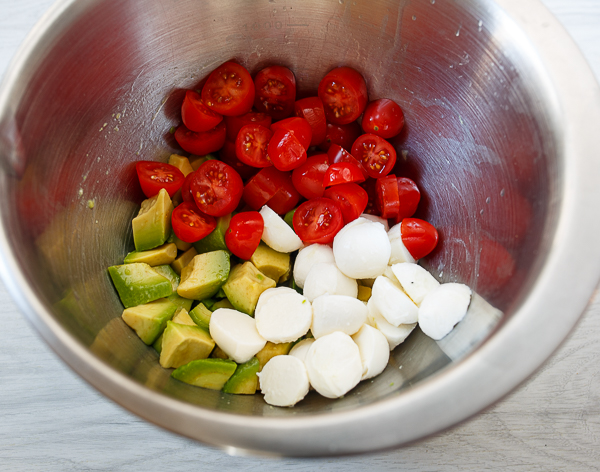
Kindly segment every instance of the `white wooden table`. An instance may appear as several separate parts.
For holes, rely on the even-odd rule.
[[[448,471],[516,470],[532,472],[541,471],[581,471],[600,470],[600,297],[596,297],[571,337],[544,367],[531,379],[506,399],[464,424],[411,446],[389,452],[357,457],[307,460],[279,460],[233,457],[164,431],[136,417],[104,398],[75,375],[46,346],[18,311],[5,289],[0,287],[0,471],[88,471],[261,470],[313,470],[344,471],[365,470]],[[600,78],[600,0],[543,0],[574,37],[596,73]],[[52,0],[0,0],[0,75],[5,71],[9,61],[27,33],[51,4]]]

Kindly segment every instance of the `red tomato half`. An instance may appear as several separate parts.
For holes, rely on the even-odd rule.
[[[345,125],[336,125],[331,123],[327,123],[327,127],[325,139],[318,147],[327,152],[332,144],[337,144],[349,152],[350,151],[355,140],[362,134],[362,130],[358,122],[355,121]]]
[[[286,67],[275,65],[266,68],[257,73],[254,80],[255,86],[255,96],[254,105],[258,111],[269,114],[273,119],[278,120],[285,118],[291,115],[294,110],[294,105],[296,94],[296,82],[294,74]]]
[[[250,124],[241,128],[236,140],[236,155],[240,161],[248,165],[261,168],[271,166],[272,163],[267,153],[268,145],[272,135],[272,131],[262,125]]]
[[[306,119],[298,117],[292,117],[276,122],[271,125],[271,130],[274,132],[281,129],[293,131],[306,151],[310,146],[312,135],[311,127]]]
[[[205,237],[213,231],[216,227],[216,221],[214,217],[205,214],[200,211],[195,204],[184,201],[173,210],[171,220],[173,231],[179,240],[189,243],[193,243]]]
[[[394,224],[400,223],[403,219],[412,217],[416,212],[420,199],[420,192],[415,182],[408,178],[404,177],[398,177],[397,179],[399,199],[399,211],[398,215],[394,220]]]
[[[341,208],[345,225],[356,219],[365,211],[368,201],[368,195],[366,191],[357,184],[352,183],[333,186],[325,191],[324,196],[338,202]]]
[[[387,219],[398,217],[400,204],[399,195],[398,184],[396,176],[392,174],[376,179],[376,204],[381,217]]]
[[[249,260],[257,248],[261,240],[264,228],[264,222],[260,213],[255,211],[245,212],[236,214],[232,217],[228,228],[225,234],[225,243],[228,249],[236,256],[244,260]]]
[[[236,154],[236,143],[226,140],[223,146],[219,152],[219,156],[220,160],[233,167],[244,181],[248,179],[257,173],[259,169],[248,165],[239,160]]]
[[[243,193],[243,183],[241,178],[237,172],[229,165],[219,160],[208,160],[201,165],[194,173],[194,177],[190,185],[193,197],[199,209],[209,215],[218,217],[226,215],[232,212],[238,205]]]
[[[409,253],[417,260],[427,256],[436,246],[438,242],[438,232],[431,224],[423,220],[415,218],[405,218],[401,224],[401,233],[402,241]]]
[[[358,165],[348,162],[341,162],[339,163],[335,163],[330,165],[325,174],[323,183],[324,187],[332,186],[347,183],[359,183],[365,180],[361,169]]]
[[[278,170],[285,171],[293,170],[303,164],[307,158],[306,150],[298,138],[293,131],[283,129],[279,129],[274,132],[268,146],[268,154],[273,164]]]
[[[349,67],[339,67],[329,72],[321,81],[318,88],[318,95],[323,103],[327,121],[336,124],[347,124],[356,120],[362,113],[367,103],[368,98],[366,84],[364,79],[360,73]]]
[[[204,104],[217,113],[228,116],[241,115],[249,112],[253,105],[255,94],[254,84],[248,71],[242,66],[233,62],[226,62],[214,70],[209,76],[202,90],[202,97]]]
[[[344,225],[343,215],[339,204],[331,199],[322,197],[308,200],[299,206],[296,210],[293,217],[293,226],[294,230],[301,240],[307,244],[319,243],[320,244],[328,244],[332,242],[335,236]]]
[[[207,131],[214,128],[223,120],[223,116],[213,111],[206,106],[202,100],[200,94],[189,89],[186,93],[181,110],[182,120],[185,126],[192,131],[199,132]]]
[[[351,153],[361,164],[370,177],[377,178],[385,176],[391,172],[396,162],[396,152],[393,146],[388,142],[382,138],[373,134],[363,134],[353,144]]]
[[[278,171],[275,167],[271,166],[262,169],[253,177],[247,182],[243,192],[243,197],[248,206],[255,210],[259,210],[273,198],[281,188],[293,187],[290,174],[287,172]]]
[[[268,206],[279,215],[284,215],[296,207],[300,199],[300,195],[291,183],[291,180],[288,180],[285,185],[283,185],[267,203]]]
[[[136,163],[136,169],[142,190],[146,197],[150,198],[158,194],[163,187],[168,193],[171,198],[180,189],[184,182],[185,177],[181,171],[175,166],[165,163],[150,161],[140,161]]]
[[[333,164],[345,162],[354,164],[360,168],[366,180],[369,175],[364,169],[358,160],[342,147],[336,144],[332,144],[328,151],[328,155],[329,163]]]
[[[250,112],[239,116],[227,116],[225,119],[227,130],[227,140],[234,142],[235,141],[240,130],[243,126],[250,124],[255,124],[270,128],[272,120],[270,116],[264,113]]]
[[[182,198],[184,202],[186,202],[193,203],[195,206],[195,201],[191,192],[191,180],[192,182],[194,172],[191,172],[186,176],[184,181],[181,187]]]
[[[365,109],[361,123],[362,127],[365,132],[377,135],[385,139],[389,139],[399,134],[404,125],[404,115],[399,105],[391,99],[379,99],[369,103]]]
[[[223,121],[213,129],[203,132],[195,132],[190,130],[183,124],[178,127],[174,135],[176,140],[181,147],[189,153],[202,156],[203,155],[218,151],[224,144],[226,137],[226,131],[225,122]]]
[[[318,145],[325,140],[327,130],[327,126],[323,104],[319,97],[308,97],[295,102],[295,115],[298,117],[304,118],[310,125],[312,132],[312,138],[309,145],[314,146]]]
[[[327,154],[319,154],[307,158],[304,164],[295,169],[292,174],[292,181],[294,186],[301,195],[308,199],[313,198],[322,197],[325,190],[324,185],[324,179],[329,163]]]

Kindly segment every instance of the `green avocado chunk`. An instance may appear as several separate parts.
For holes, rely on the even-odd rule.
[[[163,331],[178,307],[166,299],[160,299],[149,303],[128,308],[123,311],[122,317],[126,324],[132,328],[145,344],[149,345],[153,344]]]
[[[250,260],[259,271],[276,282],[281,281],[282,277],[290,271],[290,254],[277,252],[265,244],[261,242],[251,257]]]
[[[225,384],[234,373],[238,364],[230,360],[212,358],[193,361],[173,371],[171,375],[176,379],[189,384],[214,390],[221,390]]]
[[[276,286],[276,282],[263,274],[249,261],[233,268],[227,281],[222,287],[229,301],[236,309],[249,315],[253,316],[259,296],[266,290]]]
[[[211,233],[202,239],[194,243],[193,245],[199,254],[220,250],[224,250],[228,251],[225,241],[225,235],[230,223],[232,215],[229,214],[224,216],[217,218],[217,226]]]
[[[166,328],[163,333],[162,348],[160,355],[160,363],[163,368],[177,368],[192,361],[207,358],[213,349],[215,344],[207,330],[199,327],[176,323],[168,320]]]
[[[144,262],[152,266],[158,266],[172,263],[177,256],[177,246],[173,243],[167,243],[153,249],[142,251],[135,251],[128,253],[124,260],[124,263]]]
[[[158,299],[170,296],[173,292],[172,284],[168,279],[159,274],[151,267],[145,263],[133,263],[109,267],[108,270],[116,289],[125,308],[141,305]]]
[[[201,302],[195,307],[191,310],[189,310],[189,315],[195,324],[206,329],[209,329],[210,319],[212,315],[212,311],[205,306],[203,302]]]
[[[155,248],[163,244],[167,239],[171,233],[171,214],[173,210],[173,205],[168,193],[165,189],[161,189],[159,193],[153,197],[143,201],[139,213],[132,221],[133,235],[136,251],[143,251]]]
[[[230,267],[229,253],[222,250],[196,255],[192,260],[182,271],[180,284],[177,290],[178,294],[185,298],[196,300],[202,300],[215,295],[226,281],[229,275]]]
[[[223,390],[225,393],[236,394],[255,394],[258,386],[258,378],[257,374],[260,367],[260,362],[255,356],[247,362],[239,365],[232,376],[224,385]]]

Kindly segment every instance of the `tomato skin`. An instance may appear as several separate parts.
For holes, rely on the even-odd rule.
[[[150,161],[138,161],[136,164],[136,170],[142,190],[146,197],[150,198],[158,194],[162,187],[165,189],[171,198],[180,189],[184,182],[185,177],[181,171],[175,166],[165,163]]]
[[[242,127],[238,134],[236,141],[236,156],[242,162],[248,165],[261,168],[273,165],[267,153],[267,148],[272,135],[271,130],[260,125],[250,124]]]
[[[278,170],[285,171],[293,170],[303,164],[307,158],[306,150],[293,131],[282,129],[278,129],[273,134],[268,146],[268,154],[273,164]]]
[[[259,168],[248,165],[239,160],[236,154],[236,143],[226,140],[223,146],[219,152],[219,159],[234,168],[244,181],[255,175],[258,172]]]
[[[376,205],[377,194],[376,187],[376,179],[368,178],[365,182],[360,185],[367,193],[368,197],[368,203],[364,213],[370,214],[374,215],[379,216],[379,211]]]
[[[227,116],[241,115],[250,111],[254,102],[255,92],[254,85],[250,73],[242,66],[233,62],[226,62],[211,72],[202,90],[201,96],[204,104],[217,113]]]
[[[368,195],[366,191],[356,183],[347,183],[328,188],[323,195],[337,202],[340,206],[343,214],[344,224],[347,224],[356,219],[365,211],[368,201]]]
[[[272,120],[270,116],[264,113],[250,112],[237,116],[228,116],[224,118],[226,123],[227,133],[227,140],[235,142],[238,134],[242,127],[249,124],[255,124],[270,128]]]
[[[321,197],[323,196],[325,190],[324,181],[325,174],[329,166],[329,162],[327,154],[319,154],[307,158],[305,162],[293,171],[292,176],[293,185],[302,196],[307,199]]]
[[[193,154],[202,156],[219,150],[225,142],[226,136],[226,131],[225,122],[221,121],[216,127],[204,132],[195,132],[190,130],[183,124],[179,126],[175,132],[174,136],[179,145],[186,151]]]
[[[189,243],[193,243],[203,238],[212,232],[216,227],[216,221],[213,216],[207,215],[200,211],[194,203],[184,201],[173,210],[171,217],[172,228],[176,236],[182,241]]]
[[[332,144],[337,144],[349,152],[357,138],[362,134],[362,130],[358,122],[355,121],[345,125],[336,125],[331,123],[327,123],[326,130],[326,135],[324,141],[319,144],[319,148],[324,151],[328,151]]]
[[[365,133],[369,133],[377,135],[385,139],[389,139],[399,134],[404,125],[404,115],[399,105],[391,99],[379,99],[369,103],[365,108],[361,124]]]
[[[261,239],[264,228],[264,221],[260,213],[255,211],[237,213],[232,216],[229,226],[225,234],[225,243],[228,249],[236,256],[244,260],[249,260],[259,244]]]
[[[191,189],[191,180],[192,182],[194,172],[192,172],[186,176],[184,181],[181,187],[182,198],[184,202],[193,203],[195,206],[195,201],[192,194]]]
[[[369,176],[375,179],[389,174],[393,168],[396,162],[396,152],[393,146],[388,142],[379,136],[372,134],[366,134],[359,136],[353,145],[351,153],[360,163]]]
[[[281,129],[292,131],[298,139],[306,151],[310,147],[312,132],[310,125],[306,119],[298,117],[292,117],[273,123],[270,128],[274,132]]]
[[[261,70],[256,75],[254,80],[255,88],[255,93],[254,106],[258,111],[270,115],[273,119],[278,120],[288,117],[293,113],[296,94],[296,82],[294,74],[290,69],[278,65],[274,65]]]
[[[218,160],[209,160],[205,162],[193,173],[194,177],[190,184],[191,191],[197,206],[203,212],[209,215],[217,217],[223,216],[228,214],[235,210],[241,199],[243,191],[243,181],[237,172],[230,165]]]
[[[376,179],[376,205],[382,218],[388,219],[397,217],[399,213],[400,202],[399,197],[398,183],[395,175],[389,174],[389,175]]]
[[[361,170],[365,179],[369,177],[369,174],[365,171],[363,167],[358,160],[342,147],[336,144],[332,144],[328,151],[328,156],[330,165],[333,164],[345,162],[353,164],[359,167]]]
[[[328,122],[341,125],[350,123],[358,119],[364,110],[368,99],[366,84],[364,79],[360,73],[349,67],[339,67],[329,72],[321,81],[318,88],[318,96],[323,102],[326,118]]]
[[[282,172],[271,166],[260,170],[255,176],[248,180],[244,189],[243,194],[244,201],[254,210],[258,210],[268,203],[277,193],[282,188],[294,187],[293,186],[289,172]]]
[[[394,219],[394,224],[400,223],[403,219],[412,217],[416,212],[420,199],[420,191],[415,182],[409,178],[403,177],[398,177],[397,179],[399,199],[399,210],[398,215]]]
[[[326,187],[348,183],[359,183],[365,181],[361,168],[357,165],[350,162],[338,162],[330,165],[325,174],[323,184]]]
[[[404,218],[401,223],[401,233],[402,241],[406,248],[416,261],[426,256],[434,250],[437,244],[439,239],[437,230],[429,223],[423,220],[415,218]]]
[[[292,184],[290,179],[286,184],[279,188],[275,195],[265,204],[268,206],[279,215],[284,215],[296,207],[300,199],[300,195]]]
[[[343,215],[340,205],[335,201],[328,198],[321,197],[308,200],[300,205],[296,210],[293,217],[293,226],[294,230],[301,240],[307,244],[319,243],[320,244],[328,244],[332,242],[335,236],[344,225]]]
[[[324,141],[327,133],[327,126],[323,104],[319,97],[308,97],[295,102],[295,116],[303,118],[311,125],[312,137],[310,142],[310,146],[314,146],[318,145]]]
[[[187,90],[181,109],[182,120],[185,126],[192,131],[199,132],[207,131],[214,128],[223,120],[223,116],[213,111],[204,104],[200,95],[196,92],[191,90]]]

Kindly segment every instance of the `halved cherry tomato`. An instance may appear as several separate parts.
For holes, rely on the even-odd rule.
[[[173,231],[179,240],[189,243],[193,243],[203,238],[212,232],[216,227],[216,221],[213,216],[207,215],[200,211],[195,204],[184,201],[174,209],[171,216],[171,220]]]
[[[289,186],[293,187],[290,174],[287,172],[278,171],[275,167],[271,166],[262,169],[246,183],[243,193],[243,197],[248,206],[255,210],[259,210],[276,195],[280,188]]]
[[[321,197],[308,200],[299,206],[296,210],[293,217],[293,226],[294,230],[301,240],[307,244],[319,243],[320,244],[328,244],[332,242],[335,236],[344,225],[343,215],[340,205],[335,201],[328,198]]]
[[[185,177],[181,171],[175,166],[165,163],[150,161],[140,161],[136,163],[136,169],[142,190],[146,197],[150,198],[158,194],[162,187],[168,192],[171,198],[184,183]]]
[[[255,124],[270,128],[272,118],[268,115],[264,113],[250,112],[237,116],[227,116],[225,119],[227,130],[227,140],[234,142],[235,141],[240,130],[243,126],[250,124]]]
[[[237,206],[242,196],[243,190],[243,183],[241,178],[237,172],[229,165],[219,160],[208,160],[201,165],[194,173],[194,177],[190,185],[193,197],[199,209],[209,215],[218,217],[226,215],[232,212]]]
[[[310,125],[312,132],[312,137],[310,143],[311,147],[318,145],[325,140],[327,130],[327,126],[323,104],[319,97],[308,97],[295,102],[295,115],[298,117],[304,118]]]
[[[263,69],[257,73],[254,80],[255,86],[255,96],[254,105],[258,111],[269,114],[273,119],[278,120],[285,118],[291,115],[294,110],[294,105],[296,94],[296,82],[295,77],[291,70],[282,66],[275,65]]]
[[[306,150],[298,138],[293,131],[282,129],[278,129],[273,134],[268,147],[268,154],[273,164],[278,170],[285,171],[293,170],[306,161],[307,157]]]
[[[429,254],[436,246],[438,242],[438,232],[431,224],[423,220],[415,218],[404,218],[401,224],[401,235],[403,244],[416,261],[422,258]]]
[[[300,195],[291,183],[291,179],[278,190],[272,198],[265,204],[268,206],[279,215],[284,215],[296,207],[300,199]]]
[[[324,196],[338,202],[341,208],[345,225],[356,219],[365,211],[368,201],[368,196],[366,191],[357,184],[352,183],[333,186],[325,190]]]
[[[376,181],[376,205],[382,218],[388,219],[398,217],[400,203],[399,196],[398,183],[395,175],[391,174],[386,176],[378,178]]]
[[[240,161],[248,165],[261,168],[273,165],[267,153],[268,144],[272,136],[271,130],[263,126],[254,124],[250,124],[242,127],[236,139],[236,155]]]
[[[368,203],[364,213],[375,215],[379,216],[379,211],[376,205],[377,192],[376,191],[376,179],[368,178],[365,182],[361,184],[361,188],[362,188],[367,192],[368,198]]]
[[[193,203],[195,206],[195,201],[191,192],[191,180],[192,182],[194,172],[191,172],[186,176],[184,181],[181,187],[182,198],[184,202],[186,202]]]
[[[225,234],[225,243],[228,249],[236,256],[244,260],[249,260],[257,248],[260,242],[264,228],[264,222],[260,213],[255,211],[238,213],[232,216],[229,226]]]
[[[322,197],[325,189],[323,184],[326,170],[329,167],[328,154],[319,154],[307,158],[304,164],[295,169],[292,174],[292,181],[294,186],[301,195],[308,199],[313,198]]]
[[[394,218],[394,224],[400,223],[403,219],[412,217],[416,212],[420,199],[420,192],[415,182],[408,178],[404,177],[398,177],[397,179],[399,198],[399,211],[398,216]]]
[[[191,90],[187,90],[181,109],[182,120],[185,126],[192,131],[199,132],[207,131],[214,128],[223,120],[223,116],[213,111],[205,105],[199,93]]]
[[[359,183],[365,180],[361,169],[358,165],[348,162],[341,162],[339,163],[335,163],[330,165],[325,174],[323,183],[324,187],[332,186],[347,183]]]
[[[254,102],[255,93],[254,84],[248,71],[242,66],[233,62],[226,62],[214,70],[209,76],[202,90],[202,97],[204,104],[217,113],[228,116],[241,115],[250,111]]]
[[[375,134],[385,139],[389,139],[399,134],[404,125],[404,115],[399,105],[391,99],[379,99],[369,103],[366,107],[364,111],[363,117],[361,122],[363,130],[367,133]]]
[[[345,125],[338,125],[330,123],[327,123],[326,135],[324,141],[319,144],[319,148],[327,152],[332,144],[337,144],[349,152],[350,151],[355,140],[362,134],[362,130],[358,122],[355,121]]]
[[[377,178],[385,176],[391,172],[396,162],[396,152],[393,146],[388,142],[379,136],[372,134],[365,134],[360,136],[353,144],[351,153],[361,164],[370,177]]]
[[[356,120],[363,112],[368,100],[366,84],[364,79],[360,73],[349,67],[339,67],[329,72],[321,81],[318,88],[318,95],[323,103],[327,121],[336,124],[347,124]]]
[[[219,152],[219,156],[220,160],[228,164],[236,170],[244,181],[248,179],[257,173],[259,169],[248,165],[239,160],[236,154],[236,143],[226,140],[223,146]]]
[[[281,129],[292,131],[298,139],[306,151],[310,147],[312,132],[310,125],[306,119],[298,117],[292,117],[271,124],[271,130],[274,132]]]
[[[351,163],[358,166],[361,170],[365,178],[369,177],[369,174],[365,171],[363,167],[358,160],[342,147],[336,144],[332,144],[328,151],[328,158],[330,164],[334,164],[344,162]]]
[[[192,154],[199,155],[203,155],[218,151],[224,144],[226,136],[226,129],[224,120],[213,129],[203,132],[195,132],[190,130],[183,124],[178,127],[174,135],[177,142],[184,150]]]

